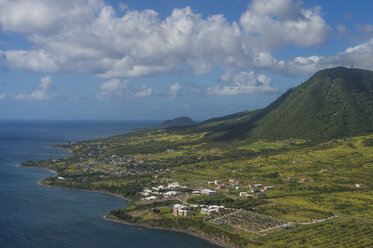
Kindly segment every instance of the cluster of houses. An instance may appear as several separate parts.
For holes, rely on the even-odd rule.
[[[223,189],[227,187],[222,183],[222,181],[220,180],[215,180],[213,181],[208,181],[208,184],[209,186],[216,185],[218,189]]]
[[[110,156],[99,158],[97,158],[97,161],[102,162],[107,164],[120,165],[130,164],[137,165],[141,165],[145,163],[145,161],[141,159],[138,159],[124,156],[112,155]]]
[[[177,182],[172,182],[174,183],[169,183],[167,186],[161,185],[154,187],[150,189],[146,188],[142,190],[143,191],[139,193],[143,196],[142,200],[155,200],[163,198],[167,198],[174,197],[180,194],[180,191],[188,189],[186,186],[182,186]],[[216,195],[217,193],[216,191],[206,188],[197,188],[196,190],[192,191],[192,194],[197,195],[203,194],[204,195]]]
[[[166,185],[159,185],[150,189],[146,188],[139,193],[143,196],[142,200],[155,200],[165,198],[170,198],[179,195],[182,190],[189,189],[186,187],[181,185],[177,182],[173,182]],[[265,191],[274,190],[274,186],[265,186],[262,184],[249,184],[250,192],[240,192],[239,196],[247,199],[249,198],[253,198],[257,199],[266,197]],[[197,195],[203,194],[204,195],[216,195],[217,191],[207,188],[198,188],[194,190],[193,189],[192,194]],[[244,181],[234,179],[230,179],[229,181],[233,187],[237,190],[241,189],[241,185]],[[218,213],[220,211],[214,205],[213,207],[207,208],[202,207],[201,213],[205,213],[206,214],[211,213],[214,211]],[[213,181],[208,181],[209,186],[213,185],[217,185],[219,190],[225,186],[221,180],[215,180]]]
[[[97,154],[102,154],[103,151],[107,148],[106,145],[102,144],[96,144],[84,143],[80,143],[81,147],[85,149],[86,153],[86,155],[90,157],[95,156],[99,155]]]
[[[249,185],[251,193],[245,192],[241,192],[239,193],[240,197],[243,197],[247,199],[250,198],[262,198],[266,197],[265,191],[270,190],[274,190],[274,186],[265,186],[262,184],[251,184]],[[229,179],[229,183],[230,182],[233,189],[240,190],[243,183],[243,181],[235,179]],[[222,182],[221,180],[216,180],[212,181],[208,181],[207,185],[212,186],[216,185],[218,189],[222,189],[226,187]],[[204,189],[201,193],[206,192],[204,193],[210,195],[212,194],[216,194],[216,192],[208,189]]]
[[[166,186],[162,185],[156,186],[158,187],[153,187],[150,189],[147,188],[142,190],[143,191],[139,193],[145,197],[141,199],[143,200],[156,200],[162,198],[168,198],[176,196],[180,194],[180,190],[185,189],[188,187],[182,186],[177,182],[172,182],[174,183],[170,183]]]
[[[129,157],[113,155],[110,157],[103,158],[107,161],[104,162],[111,164],[122,165],[124,164],[133,162],[133,159]],[[138,161],[141,163],[145,162],[141,160],[142,161]]]
[[[252,194],[251,194],[247,192],[240,192],[239,195],[241,197],[243,197],[247,199],[250,198],[257,198],[255,199],[261,198],[265,198],[266,196],[266,194],[264,192],[268,190],[273,190],[275,189],[274,186],[265,186],[262,184],[250,184],[249,186]]]
[[[229,181],[234,189],[238,190],[242,188],[241,187],[240,185],[244,182],[243,181],[234,179],[230,179]]]
[[[160,166],[159,162],[149,161],[144,161],[144,160],[131,157],[124,156],[110,155],[112,156],[99,157],[95,157],[97,164],[91,162],[87,163],[83,163],[77,167],[78,169],[83,168],[83,172],[86,173],[93,174],[98,172],[104,174],[108,175],[121,176],[131,176],[152,175],[155,179],[164,174],[173,173],[176,171],[169,168],[159,168]],[[88,161],[88,160],[80,157],[80,161]],[[105,166],[109,164],[112,165],[120,165],[118,166]],[[101,163],[106,164],[101,166]]]
[[[217,189],[225,189],[226,187],[226,185],[220,180],[215,180],[213,181],[208,181],[207,185],[208,184],[210,186],[216,186]],[[232,188],[237,189],[237,190],[241,188],[241,186],[240,186],[243,182],[244,181],[234,179],[230,179],[229,181],[231,184]]]

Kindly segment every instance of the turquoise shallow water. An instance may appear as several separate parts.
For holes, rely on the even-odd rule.
[[[126,132],[134,128],[154,126],[156,122],[144,121],[132,122],[56,121],[0,121],[0,247],[23,247],[39,247],[43,248],[56,247],[128,247],[132,248],[149,247],[216,247],[203,240],[179,233],[141,228],[107,221],[101,218],[112,209],[122,208],[128,203],[124,200],[105,194],[39,186],[37,182],[42,179],[52,175],[50,172],[37,168],[14,167],[19,163],[30,160],[67,157],[66,151],[59,149],[52,149],[47,147],[53,144],[104,137]]]

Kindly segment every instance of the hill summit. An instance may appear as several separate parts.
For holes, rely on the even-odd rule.
[[[266,108],[254,111],[248,111],[225,117],[214,119],[220,122],[212,125],[213,120],[206,121],[212,128],[209,136],[222,140],[240,138],[248,138],[252,140],[264,139],[269,140],[293,138],[301,138],[313,140],[327,139],[368,134],[373,132],[373,72],[368,70],[356,69],[350,69],[342,67],[327,69],[318,72],[305,82],[297,87],[291,88]]]

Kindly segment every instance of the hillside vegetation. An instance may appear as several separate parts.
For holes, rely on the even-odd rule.
[[[299,138],[313,140],[324,140],[343,137],[363,135],[373,132],[373,72],[367,70],[338,67],[321,71],[317,73],[304,83],[297,87],[290,89],[266,108],[254,111],[247,111],[224,117],[209,120],[188,130],[182,130],[186,132],[196,132],[203,131],[208,132],[208,137],[220,141],[227,141],[239,139],[248,139],[248,141]]]

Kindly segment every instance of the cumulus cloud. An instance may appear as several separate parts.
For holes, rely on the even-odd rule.
[[[131,85],[126,82],[128,81],[121,81],[118,79],[113,79],[103,83],[99,86],[99,92],[97,96],[98,99],[105,99],[114,97],[133,98],[139,98],[149,96],[152,94],[152,89],[150,88],[145,84],[139,86],[137,85]]]
[[[243,94],[264,93],[275,92],[279,90],[271,84],[271,78],[267,77],[266,75],[262,74],[257,75],[254,71],[249,72],[241,71],[240,73],[233,75],[230,73],[223,74],[221,78],[222,83],[212,87],[209,87],[207,90],[210,95],[229,95],[231,96]]]
[[[71,26],[84,24],[95,16],[96,12],[100,10],[103,6],[103,2],[99,0],[17,0],[0,0],[0,19],[2,29],[6,31],[13,31],[30,33],[34,33],[57,32],[63,30],[68,30]]]
[[[190,82],[187,83],[183,82],[184,83],[175,82],[169,86],[167,93],[167,95],[170,99],[174,99],[183,96],[200,95],[205,93],[206,89],[206,87],[204,87],[198,84]]]
[[[290,61],[286,63],[286,67],[289,73],[294,74],[303,73],[307,74],[311,74],[321,69],[334,67],[339,66],[349,66],[352,64],[356,67],[368,69],[373,70],[373,38],[368,41],[359,45],[352,47],[346,49],[345,51],[341,52],[334,56],[319,56],[301,57],[297,57]]]
[[[321,16],[319,7],[315,7],[311,9],[302,9],[300,2],[295,2],[292,0],[253,0],[248,9],[240,18],[240,23],[246,33],[251,34],[255,37],[256,46],[265,48],[278,47],[288,42],[292,42],[300,46],[309,46],[323,43],[325,39],[329,29],[325,22]]]
[[[49,100],[53,99],[56,95],[56,88],[53,84],[52,82],[52,78],[50,76],[46,76],[41,79],[40,82],[32,93],[28,94],[19,94],[14,96],[15,101],[16,100],[25,100],[34,101]]]
[[[129,95],[130,97],[139,98],[150,96],[152,93],[152,89],[150,88],[145,84],[138,87],[134,87],[134,90],[129,92]]]
[[[170,85],[168,93],[169,93],[170,97],[171,98],[175,98],[180,95],[181,91],[183,88],[183,86],[179,83],[177,82],[175,83],[171,85]]]
[[[121,78],[134,77],[171,72],[190,71],[196,74],[204,74],[218,67],[246,70],[249,68],[275,70],[282,70],[283,61],[277,61],[270,52],[290,42],[300,46],[308,46],[317,45],[323,42],[329,29],[322,18],[319,8],[303,9],[301,4],[292,0],[253,0],[238,22],[230,22],[222,15],[218,14],[204,18],[199,14],[194,13],[190,7],[173,10],[170,16],[162,19],[157,11],[151,10],[134,11],[126,9],[121,16],[110,6],[99,0],[68,0],[64,1],[54,0],[0,0],[0,21],[3,30],[24,33],[33,44],[34,50],[7,50],[2,52],[6,57],[5,63],[11,67],[33,71],[64,72],[85,72],[94,73],[106,78]]]
[[[96,96],[100,99],[109,98],[113,96],[114,95],[123,95],[124,93],[124,91],[127,87],[127,82],[125,81],[121,82],[121,81],[117,79],[113,79],[106,82],[102,83],[99,87],[100,90],[98,95]]]

